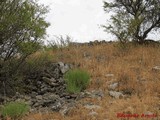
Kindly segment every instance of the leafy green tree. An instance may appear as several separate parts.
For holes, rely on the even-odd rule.
[[[25,43],[29,45],[30,44],[31,46],[31,43],[35,44],[35,42],[40,42],[40,40],[44,37],[46,30],[46,28],[50,25],[45,21],[44,16],[47,12],[47,11],[46,7],[38,5],[37,3],[32,0],[24,0],[26,1],[20,0],[2,0],[0,3],[0,58],[5,61],[10,59],[18,53],[20,49],[18,49],[19,47],[20,46]],[[28,53],[29,53],[28,51],[24,51]],[[32,53],[30,49],[30,54],[31,53]],[[27,43],[28,41],[29,43],[29,44]]]
[[[31,54],[36,51],[40,48],[44,38],[46,34],[46,29],[49,25],[49,23],[45,21],[45,16],[48,11],[47,7],[44,6],[39,4],[33,0],[1,0],[0,3],[0,91],[5,93],[6,91],[1,89],[4,87],[7,90],[14,87],[16,82],[14,80],[16,75],[17,78],[17,76],[18,70],[27,57]],[[11,87],[6,87],[9,86]]]
[[[152,32],[150,31],[155,31],[159,30],[160,26],[160,0],[113,0],[109,2],[108,1],[104,1],[104,8],[105,12],[113,12],[111,16],[111,21],[113,22],[109,25],[104,25],[105,31],[110,32],[116,36],[121,42],[127,42],[128,40],[133,41],[139,42],[140,43],[144,43],[144,42],[147,37],[148,33]]]

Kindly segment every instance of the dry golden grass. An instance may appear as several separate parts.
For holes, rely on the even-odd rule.
[[[88,91],[93,90],[97,90],[101,89],[104,93],[104,97],[101,99],[85,98],[79,101],[78,103],[92,102],[102,107],[101,109],[93,110],[98,113],[96,116],[91,116],[87,114],[92,111],[85,108],[82,104],[78,104],[76,108],[70,111],[67,116],[63,117],[58,113],[48,113],[44,114],[40,113],[34,114],[30,114],[23,119],[28,120],[121,120],[125,118],[118,118],[117,113],[142,114],[149,111],[155,114],[160,115],[160,71],[154,71],[151,69],[155,66],[160,66],[160,47],[148,46],[131,46],[125,49],[118,47],[117,43],[112,43],[114,44],[96,45],[91,47],[89,46],[75,47],[67,48],[57,51],[48,51],[47,54],[53,57],[53,61],[61,61],[67,63],[72,63],[75,67],[79,67],[87,70],[91,75],[91,83],[87,89]],[[118,89],[121,90],[127,89],[132,90],[132,94],[130,98],[122,99],[116,99],[112,98],[108,95],[108,91],[107,86],[114,81],[118,81],[121,83]],[[106,77],[106,74],[114,74],[114,76]],[[142,118],[140,117],[136,120],[144,120],[149,118]],[[160,118],[156,117],[157,120]]]

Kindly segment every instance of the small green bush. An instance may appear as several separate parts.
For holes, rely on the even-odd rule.
[[[3,117],[7,117],[8,116],[15,120],[16,120],[29,111],[29,106],[23,102],[12,102],[8,103],[2,108],[1,113]]]
[[[67,85],[67,88],[66,88],[68,92],[73,93],[78,93],[85,89],[86,89],[87,85],[88,86],[90,78],[90,75],[88,74],[89,73],[83,70],[75,69],[77,70],[71,70],[64,75],[65,81]]]

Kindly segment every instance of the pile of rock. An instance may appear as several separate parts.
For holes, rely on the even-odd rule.
[[[25,92],[27,92],[27,94],[33,93],[30,95],[34,94],[35,96],[35,94],[42,95],[46,93],[47,92],[49,92],[54,93],[58,95],[62,95],[62,94],[65,90],[66,86],[64,81],[63,78],[64,73],[68,71],[70,68],[70,66],[61,62],[57,63],[53,63],[48,66],[46,66],[46,67],[43,71],[39,71],[36,73],[34,73],[26,77],[25,81],[24,81],[26,85],[26,89],[29,90]]]
[[[13,97],[12,98],[8,98],[7,101],[22,101],[22,100],[26,102],[31,106],[32,110],[38,110],[43,108],[47,108],[47,110],[50,110],[59,111],[63,106],[64,105],[73,101],[76,99],[77,95],[67,93],[66,90],[66,86],[63,76],[71,67],[71,65],[65,64],[61,62],[57,63],[53,63],[46,67],[44,70],[36,72],[30,75],[26,76],[26,78],[24,82],[26,91],[25,90],[25,95],[22,95],[18,93]]]

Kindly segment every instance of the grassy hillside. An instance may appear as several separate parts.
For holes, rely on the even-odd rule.
[[[72,63],[75,67],[79,67],[88,71],[91,75],[91,82],[86,91],[99,90],[103,91],[104,96],[100,98],[85,98],[79,101],[75,108],[69,111],[68,116],[63,116],[58,113],[39,113],[41,112],[36,113],[32,113],[25,117],[24,120],[118,120],[124,118],[118,118],[117,115],[119,113],[134,114],[138,114],[140,115],[147,112],[160,115],[160,70],[152,69],[156,66],[160,66],[160,47],[150,46],[134,46],[130,45],[130,46],[124,48],[120,46],[116,43],[109,44],[105,44],[90,46],[78,46],[60,49],[61,50],[49,50],[45,52],[38,52],[33,56],[38,56],[42,54],[47,54],[54,61],[61,61],[67,63]],[[117,87],[118,91],[126,90],[131,91],[129,97],[118,99],[113,98],[109,96],[108,91],[108,86],[115,81],[121,84]],[[92,103],[101,107],[98,109],[86,109],[83,105],[83,103]],[[88,114],[93,111],[97,113],[93,115]],[[138,117],[137,120],[145,119],[147,118]],[[157,119],[158,120],[158,117],[154,117]]]

